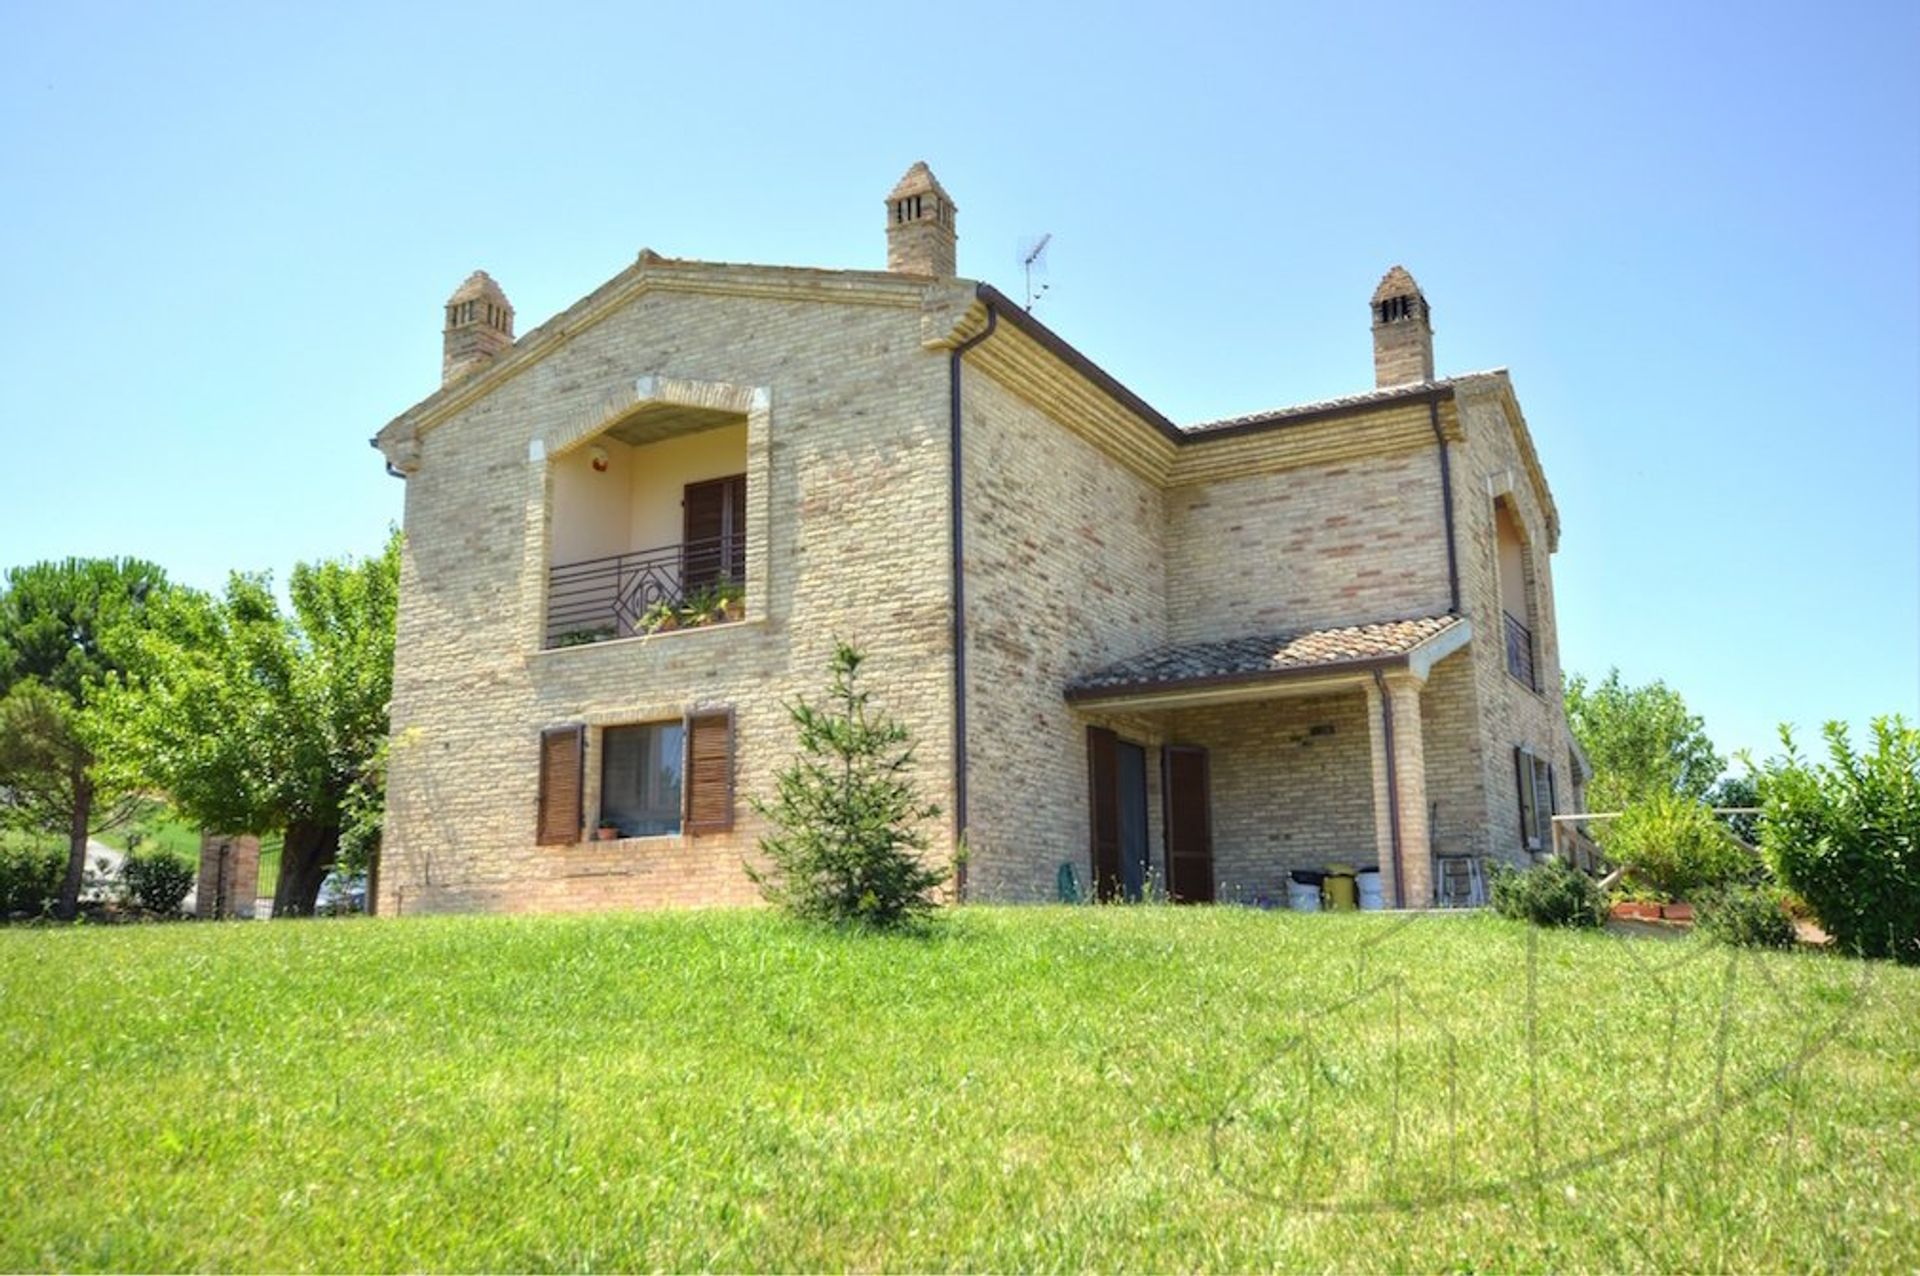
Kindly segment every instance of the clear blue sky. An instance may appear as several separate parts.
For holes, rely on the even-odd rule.
[[[1556,579],[1566,666],[1668,680],[1687,696],[1723,748],[1771,745],[1774,723],[1914,710],[1920,697],[1920,6],[1613,4],[1575,14],[1558,5],[1145,7],[890,3],[817,16],[813,6],[101,4],[9,2],[0,17],[0,565],[71,553],[148,555],[191,584],[379,546],[403,493],[365,440],[437,384],[442,300],[476,266],[496,275],[529,329],[626,265],[641,246],[692,258],[873,268],[883,264],[882,196],[912,160],[927,158],[960,205],[960,270],[1017,294],[1022,239],[1054,232],[1043,318],[1170,416],[1189,421],[1348,392],[1371,384],[1366,298],[1388,264],[1406,262],[1432,299],[1442,371],[1510,366],[1564,516]]]

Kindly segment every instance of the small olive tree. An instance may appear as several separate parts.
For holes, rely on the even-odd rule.
[[[924,862],[927,839],[919,825],[939,815],[939,807],[922,802],[911,778],[913,749],[907,727],[871,707],[869,694],[856,685],[863,654],[844,642],[838,644],[829,666],[832,680],[825,704],[817,707],[801,699],[787,706],[798,733],[799,755],[778,776],[774,800],[755,799],[752,806],[775,827],[758,843],[770,867],[746,869],[767,898],[799,917],[893,928],[935,907],[931,893],[949,874]]]

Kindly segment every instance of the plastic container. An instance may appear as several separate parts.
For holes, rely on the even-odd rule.
[[[1317,884],[1300,881],[1290,877],[1287,883],[1288,908],[1295,911],[1318,912],[1321,908],[1321,888]]]
[[[1359,907],[1363,911],[1378,911],[1385,908],[1382,877],[1378,870],[1361,870],[1354,875]]]
[[[1328,906],[1334,911],[1352,911],[1357,905],[1354,868],[1351,864],[1331,863],[1326,866],[1325,890]]]

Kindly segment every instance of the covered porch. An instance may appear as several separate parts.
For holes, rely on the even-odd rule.
[[[1436,831],[1460,837],[1474,816],[1474,799],[1428,779],[1435,770],[1427,756],[1433,734],[1443,751],[1457,749],[1456,735],[1471,732],[1470,623],[1459,616],[1434,616],[1276,636],[1172,645],[1085,675],[1071,682],[1065,695],[1087,731],[1089,834],[1087,873],[1099,897],[1126,898],[1162,890],[1176,901],[1285,905],[1290,873],[1341,863],[1380,871],[1385,907],[1425,908],[1434,903]],[[1460,829],[1435,830],[1436,814]]]

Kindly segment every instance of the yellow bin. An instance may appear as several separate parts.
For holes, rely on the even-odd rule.
[[[1330,909],[1336,911],[1351,911],[1357,908],[1355,869],[1351,864],[1335,863],[1326,865],[1323,891]]]

